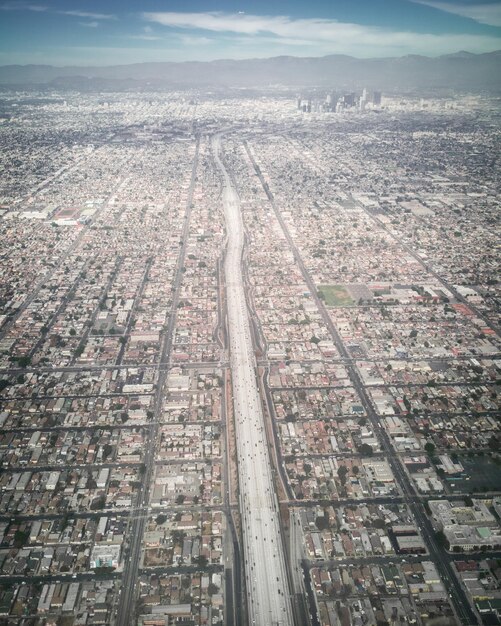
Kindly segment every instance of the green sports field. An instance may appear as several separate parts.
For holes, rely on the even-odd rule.
[[[321,285],[318,290],[318,291],[324,295],[324,301],[327,306],[349,306],[354,304],[353,300],[345,287],[338,285]]]

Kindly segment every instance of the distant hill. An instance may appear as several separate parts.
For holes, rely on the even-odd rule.
[[[54,88],[75,88],[80,90],[149,88],[154,87],[232,87],[261,88],[279,84],[291,87],[331,87],[336,89],[376,88],[389,91],[436,90],[446,89],[499,92],[501,88],[501,50],[492,53],[474,54],[463,51],[434,58],[416,55],[410,55],[402,57],[362,59],[341,55],[308,58],[283,56],[264,59],[226,60],[175,63],[171,62],[143,63],[102,67],[58,67],[47,65],[16,65],[0,66],[0,85],[21,86],[46,86]]]

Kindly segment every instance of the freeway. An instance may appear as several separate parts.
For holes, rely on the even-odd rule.
[[[352,384],[358,394],[374,430],[379,437],[388,462],[402,493],[404,500],[413,513],[426,544],[431,558],[435,563],[451,599],[457,615],[461,623],[470,626],[477,624],[478,620],[458,579],[455,575],[444,549],[439,546],[435,538],[433,525],[426,515],[422,506],[413,500],[415,495],[415,490],[399,457],[395,455],[389,436],[382,426],[363,382],[353,361],[349,360],[349,353],[329,314],[305,265],[281,213],[256,161],[249,148],[248,144],[244,142],[245,149],[269,201],[291,250],[298,267],[339,353],[344,360]]]
[[[215,162],[223,177],[223,192],[222,196],[227,233],[227,248],[224,267],[225,271],[231,366],[239,480],[239,500],[242,523],[243,547],[248,604],[249,624],[259,626],[287,626],[293,624],[288,577],[280,526],[278,504],[274,488],[266,438],[264,418],[256,376],[257,368],[252,343],[242,275],[242,256],[244,245],[244,230],[241,214],[238,194],[220,157],[221,135],[215,135],[212,140]]]

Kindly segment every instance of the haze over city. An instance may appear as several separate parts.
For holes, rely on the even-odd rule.
[[[501,6],[498,1],[370,0],[326,0],[275,2],[259,0],[237,2],[233,0],[175,1],[147,0],[140,3],[128,0],[86,1],[81,4],[64,0],[43,1],[3,0],[0,6],[0,64],[110,65],[143,62],[260,58],[282,55],[313,56],[344,54],[363,58],[420,54],[434,56],[466,50],[475,53],[498,51],[501,32]]]
[[[192,1],[0,0],[0,624],[8,626],[475,626],[501,625],[500,194],[501,3],[469,0]]]

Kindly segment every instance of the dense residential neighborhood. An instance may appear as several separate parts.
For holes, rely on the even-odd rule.
[[[295,623],[317,626],[501,624],[501,506],[499,209],[499,123],[493,101],[486,96],[422,97],[366,96],[365,105],[331,106],[324,94],[269,93],[191,91],[51,94],[3,93],[0,106],[0,230],[3,244],[0,256],[0,623],[9,626],[74,626],[136,623],[143,626],[243,624],[257,573],[247,564],[256,532],[244,508],[252,488],[242,454],[255,455],[256,471],[267,472],[261,454],[267,452],[272,496],[262,512],[275,511],[272,555],[286,564],[285,588],[276,588]],[[248,445],[234,365],[238,354],[229,291],[235,281],[228,268],[237,215],[243,229],[240,274],[244,295],[241,324],[251,349],[259,409],[250,429],[260,439]]]

